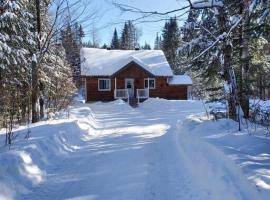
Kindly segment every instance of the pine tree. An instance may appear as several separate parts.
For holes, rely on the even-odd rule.
[[[77,33],[79,41],[77,42],[81,47],[82,45],[82,40],[85,36],[85,34],[83,30],[82,25],[80,25],[78,31],[77,29]]]
[[[120,44],[117,31],[116,28],[115,28],[112,40],[111,44],[111,48],[114,49],[120,49]]]
[[[138,45],[137,40],[136,29],[132,22],[129,20],[127,24],[128,24],[128,49],[135,49]]]
[[[0,89],[1,93],[0,98],[0,122],[4,120],[5,128],[7,129],[7,133],[5,143],[11,145],[13,138],[12,129],[15,117],[21,121],[26,122],[26,112],[30,110],[29,104],[30,100],[30,91],[29,89],[31,84],[30,80],[31,68],[31,62],[32,46],[35,46],[35,37],[32,31],[33,29],[32,21],[33,17],[27,8],[28,1],[22,0],[13,1],[9,0],[5,0],[0,3],[0,60]]]
[[[58,27],[52,27],[55,25],[49,16],[49,5],[47,1],[33,0],[3,0],[0,4],[0,89],[1,93],[0,98],[0,126],[4,125],[8,132],[6,139],[6,144],[11,144],[12,136],[12,128],[14,123],[22,124],[29,123],[31,117],[33,123],[44,117],[44,112],[49,110],[54,112],[58,109],[64,108],[70,100],[74,87],[72,79],[70,64],[66,59],[65,52],[59,40],[59,36]],[[66,32],[73,34],[72,38],[74,42],[79,44],[84,35],[81,27],[76,22],[71,31]],[[80,59],[73,59],[77,63]],[[78,53],[79,48],[75,49]]]
[[[230,117],[236,120],[242,108],[245,117],[249,117],[249,97],[251,90],[251,71],[255,71],[252,64],[252,57],[255,55],[252,50],[258,47],[251,47],[258,42],[259,37],[267,38],[267,33],[269,30],[269,18],[270,14],[267,1],[250,1],[252,0],[238,1],[229,0],[224,2],[222,9],[215,8],[215,13],[208,9],[199,9],[191,10],[183,30],[184,35],[183,39],[187,45],[180,51],[187,52],[188,58],[192,63],[191,65],[194,71],[199,69],[206,79],[204,81],[211,81],[213,85],[225,84],[226,88],[226,96],[228,101]]]
[[[34,34],[30,31],[34,28],[31,24],[31,15],[26,9],[24,5],[26,1],[22,0],[16,1],[5,0],[1,3],[0,22],[0,52],[1,52],[0,56],[1,61],[0,65],[0,69],[5,69],[6,72],[12,70],[11,66],[16,66],[21,63],[22,70],[26,70],[30,67],[28,58],[30,53],[30,46],[35,44],[34,39]],[[23,43],[25,45],[20,45]]]
[[[124,24],[124,27],[122,31],[121,38],[121,49],[130,50],[134,50],[134,49],[139,47],[138,40],[139,42],[140,32],[134,25],[133,25],[131,21],[129,21]]]
[[[106,43],[104,43],[101,48],[102,49],[107,49],[108,47]]]
[[[143,45],[142,49],[147,50],[151,50],[151,46],[145,42],[144,47]]]
[[[128,26],[126,22],[124,25],[123,31],[122,29],[121,40],[121,49],[126,50],[130,49],[129,48],[129,35]]]
[[[76,36],[77,30],[73,30],[71,24],[70,26],[69,22],[65,30],[62,31],[62,43],[66,53],[66,58],[73,68],[73,75],[74,79],[77,83],[77,87],[79,85],[80,77],[80,48],[81,38],[77,39],[76,40]]]
[[[171,19],[167,22],[166,22],[164,27],[162,36],[163,36],[162,46],[162,50],[163,50],[166,57],[169,63],[174,71],[177,71],[179,67],[178,52],[178,48],[180,47],[181,41],[180,30],[179,30],[176,17],[172,18],[169,18]]]
[[[160,50],[162,46],[162,41],[161,36],[159,36],[158,32],[155,39],[154,48],[156,50]]]

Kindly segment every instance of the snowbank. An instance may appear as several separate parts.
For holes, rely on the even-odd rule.
[[[193,100],[168,100],[160,98],[149,98],[141,104],[139,106],[140,109],[145,110],[143,109],[150,111],[150,110],[155,111],[161,110],[162,111],[170,110],[171,111],[184,111],[188,113],[191,113],[195,111],[199,113],[203,113],[206,111],[203,109],[203,105],[201,101]]]
[[[270,173],[269,169],[270,155],[269,151],[270,139],[265,136],[265,128],[258,126],[256,130],[252,130],[252,127],[249,127],[250,131],[244,130],[240,132],[237,130],[238,124],[230,119],[222,119],[217,121],[207,120],[194,116],[189,118],[179,124],[182,134],[189,133],[185,139],[189,138],[189,140],[186,144],[182,144],[183,147],[190,148],[195,147],[196,155],[194,155],[194,159],[201,159],[200,154],[207,154],[211,160],[211,154],[217,152],[213,149],[205,150],[200,148],[204,145],[195,144],[199,141],[197,140],[206,142],[210,144],[216,149],[222,150],[222,153],[218,156],[219,160],[215,166],[222,164],[226,170],[230,170],[234,172],[237,179],[233,181],[232,185],[238,181],[246,179],[250,180],[253,185],[260,191],[261,198],[252,198],[255,199],[268,199],[270,192]],[[249,186],[246,185],[241,189],[243,194],[246,191],[252,191]],[[233,162],[226,161],[226,157],[231,159]],[[231,178],[230,177],[224,176],[226,180]],[[236,170],[235,162],[239,168]],[[201,168],[199,164],[195,166]],[[178,138],[182,138],[180,134]],[[244,176],[240,174],[244,172]],[[188,147],[187,144],[191,144]],[[239,169],[241,169],[241,173]]]
[[[172,101],[156,98],[152,98],[140,104],[138,108],[132,108],[126,103],[120,100],[107,103],[98,102],[84,105],[81,101],[76,101],[70,108],[70,118],[37,123],[31,127],[31,137],[28,141],[24,139],[27,129],[20,127],[15,133],[19,135],[10,152],[6,147],[0,146],[0,199],[10,200],[17,199],[113,199],[183,199],[196,200],[200,199],[217,200],[247,200],[268,199],[270,192],[270,174],[269,167],[270,155],[269,150],[270,142],[268,138],[263,137],[263,129],[258,128],[252,135],[245,131],[237,132],[237,124],[231,120],[225,119],[215,121],[203,119],[205,112],[201,101]],[[0,141],[4,140],[3,132],[0,136]]]
[[[46,180],[46,169],[57,166],[62,160],[76,149],[76,143],[78,143],[80,135],[77,129],[76,121],[66,120],[54,120],[56,121],[43,122],[35,124],[31,129],[31,136],[29,140],[23,139],[27,131],[26,129],[22,129],[15,132],[18,137],[15,142],[15,144],[11,146],[11,151],[6,147],[2,146],[4,142],[4,136],[3,131],[0,135],[1,146],[0,149],[0,199],[6,200],[17,199],[17,195],[28,193],[34,187]],[[74,130],[77,130],[78,134],[76,137],[72,136]],[[72,142],[69,138],[73,138]]]

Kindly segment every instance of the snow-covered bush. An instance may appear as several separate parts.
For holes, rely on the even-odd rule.
[[[255,123],[256,124],[260,124],[266,127],[266,135],[270,134],[270,101],[261,101],[255,100],[257,101],[251,102],[250,110],[251,108],[250,117],[251,122]]]

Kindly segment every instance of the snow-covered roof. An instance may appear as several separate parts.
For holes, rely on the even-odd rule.
[[[189,77],[191,76],[185,75],[174,75],[173,77],[169,79],[169,85],[192,85],[192,83],[193,83],[191,78]]]
[[[149,72],[156,76],[173,76],[173,73],[162,50],[113,50],[90,48],[81,48],[81,75],[90,76],[111,76],[119,70],[131,62],[135,62]]]

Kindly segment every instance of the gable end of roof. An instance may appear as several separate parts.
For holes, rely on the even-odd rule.
[[[129,69],[127,68],[131,67],[132,64],[134,64],[139,68],[147,73],[149,76],[154,77],[156,76],[149,71],[143,67],[138,63],[134,60],[133,60],[131,61],[127,64],[121,68],[113,74],[112,73],[112,77],[115,77],[116,76],[126,69]]]

